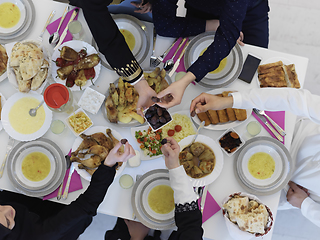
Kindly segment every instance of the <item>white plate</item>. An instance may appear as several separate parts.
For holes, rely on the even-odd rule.
[[[2,109],[5,104],[6,100],[2,93],[0,91],[1,101],[1,105]],[[1,119],[0,120],[0,132],[3,128],[3,127]]]
[[[55,61],[59,56],[60,58],[60,51],[58,50],[61,50],[63,46],[67,46],[73,49],[78,52],[82,49],[86,48],[87,50],[87,55],[92,55],[90,54],[98,53],[97,52],[94,47],[93,47],[89,44],[83,41],[76,40],[72,40],[64,43],[53,52],[52,56],[52,60]],[[94,83],[98,78],[99,76],[101,67],[101,63],[99,61],[99,64],[94,67],[95,73],[96,74],[94,79],[91,80],[93,81],[87,80],[86,84],[80,88],[79,86],[75,85],[69,89],[72,91],[78,91],[83,90],[92,85],[92,81]],[[65,85],[66,81],[67,80],[63,80],[58,77],[57,76],[57,70],[60,68],[55,65],[57,64],[52,64],[52,76],[56,82]]]
[[[247,119],[243,121],[236,121],[224,123],[212,124],[203,127],[206,129],[213,130],[225,130],[230,128],[234,128],[248,121],[249,118],[252,113],[252,109],[246,109],[247,117]],[[234,89],[226,88],[218,88],[220,89],[216,89],[206,92],[209,94],[214,94],[212,95],[219,94],[220,94],[225,91],[235,91]],[[198,125],[200,125],[200,120],[196,114],[192,119]]]
[[[189,180],[191,181],[194,187],[199,187],[208,185],[217,179],[221,172],[223,167],[224,161],[224,156],[222,152],[221,147],[211,138],[204,135],[199,134],[195,142],[198,142],[202,143],[211,148],[215,155],[216,161],[213,171],[210,174],[198,179],[194,178],[192,178],[188,175]],[[181,151],[185,148],[184,147],[191,143],[192,140],[194,135],[190,135],[179,142],[180,149]]]
[[[262,61],[260,64],[261,65],[272,63],[279,62],[277,61],[282,61],[284,65],[294,64],[293,63],[293,62],[285,58],[281,57],[273,57]],[[260,82],[258,76],[258,74],[255,75],[259,88],[260,86]]]
[[[149,125],[142,125],[144,126],[136,127],[131,128],[131,134],[137,145],[140,152],[140,159],[143,160],[151,160],[156,159],[163,156],[163,154],[156,156],[151,157],[144,154],[143,150],[139,147],[140,145],[140,143],[138,143],[136,138],[135,137],[135,132],[137,131],[141,131],[145,130],[147,131],[149,127]]]
[[[26,10],[24,4],[19,0],[0,0],[0,4],[7,2],[10,2],[14,4],[19,8],[20,12],[20,18],[17,24],[14,26],[10,28],[4,28],[0,27],[0,33],[5,34],[11,34],[19,30],[22,26],[26,19]]]
[[[0,77],[0,82],[1,82],[7,78],[7,71],[3,73]]]
[[[135,39],[135,44],[133,49],[132,50],[133,55],[136,56],[139,51],[141,50],[142,44],[142,39],[143,37],[141,33],[140,27],[134,24],[132,24],[132,22],[122,18],[116,18],[115,21],[121,33],[121,29],[129,31],[134,37]]]
[[[50,55],[49,51],[38,41],[32,40],[24,40],[20,42],[23,43],[32,43],[36,45],[41,48],[43,52],[44,58],[49,64],[47,77],[46,79],[39,88],[35,91],[30,90],[30,93],[37,93],[41,94],[42,93],[45,86],[48,78],[51,74],[51,69],[52,67]],[[12,43],[6,45],[6,47],[8,58],[7,70],[8,78],[9,81],[18,92],[19,90],[19,89],[17,81],[13,68],[10,67],[10,58],[12,50],[13,47],[16,42],[12,42]]]
[[[279,154],[273,147],[266,145],[258,145],[251,148],[244,154],[241,166],[244,174],[247,179],[252,183],[258,186],[267,186],[275,182],[280,176],[283,172],[282,160],[280,155]],[[248,164],[249,160],[253,154],[257,153],[259,152],[263,152],[268,154],[272,157],[275,162],[275,170],[274,172],[270,178],[261,180],[256,178],[252,176],[250,172],[249,173]]]
[[[101,132],[105,134],[107,137],[106,132],[107,126],[94,126],[85,131],[85,132],[86,135],[90,135],[94,133]],[[75,169],[81,177],[88,181],[91,181],[91,176],[86,170],[78,168],[79,163],[75,162],[73,164],[75,168]],[[72,146],[72,152],[74,152],[78,147],[81,143],[83,139],[81,137],[77,137],[74,142]],[[123,163],[119,169],[116,172],[115,178],[121,174],[121,173],[124,169],[126,165],[126,162],[123,162]],[[116,131],[110,128],[112,133],[114,137],[120,141],[122,138],[122,136]]]
[[[170,186],[169,173],[167,169],[157,169],[148,172],[141,177],[139,179],[134,185],[132,192],[131,198],[131,202],[134,214],[139,220],[141,222],[146,226],[153,229],[157,230],[161,230],[170,229],[175,227],[174,210],[167,214],[159,214],[154,212],[149,206],[147,199],[149,193],[152,188],[158,185],[166,185]]]
[[[18,92],[11,96],[6,102],[2,110],[2,123],[5,130],[11,137],[17,140],[22,141],[31,141],[36,139],[44,135],[50,127],[50,126],[52,119],[52,111],[44,104],[41,106],[44,108],[45,112],[45,119],[44,123],[41,128],[37,131],[31,134],[22,134],[16,131],[11,125],[9,119],[9,113],[11,109],[11,108],[16,102],[22,98],[28,97],[32,97],[38,99],[39,103],[43,100],[43,96],[38,94],[32,93],[22,93]]]

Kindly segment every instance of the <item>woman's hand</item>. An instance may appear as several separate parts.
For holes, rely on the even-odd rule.
[[[179,159],[180,147],[174,138],[170,137],[167,137],[167,143],[162,146],[161,149],[161,150],[165,157],[165,163],[168,169],[172,169],[176,168],[180,166]]]
[[[186,88],[190,83],[196,79],[196,78],[193,73],[189,72],[178,81],[174,82],[168,87],[159,93],[158,93],[157,97],[161,99],[161,100],[166,98],[164,97],[171,95],[170,101],[162,101],[158,103],[157,104],[162,107],[167,108],[168,108],[172,107],[181,103],[184,92]]]
[[[307,192],[301,187],[300,187],[293,182],[289,181],[291,182],[288,183],[290,187],[287,194],[287,199],[289,203],[293,206],[300,208],[301,208],[302,203],[310,194]]]
[[[143,240],[147,235],[150,229],[144,225],[142,223],[125,219],[124,220],[128,228],[129,233],[131,237],[130,240]]]
[[[150,87],[147,81],[144,78],[134,85],[135,88],[139,94],[139,99],[137,105],[137,113],[142,116],[143,116],[143,109],[147,108],[150,106],[154,104],[154,103],[151,99],[152,96],[157,96],[156,92]]]
[[[237,41],[237,42],[240,46],[244,46],[246,44],[243,43],[244,37],[244,35],[242,31],[241,30],[240,35]]]
[[[213,95],[206,93],[202,93],[194,99],[191,103],[190,107],[190,111],[191,113],[194,109],[196,113],[198,113],[205,112],[210,109],[213,110],[219,110],[227,108],[231,108],[233,104],[233,98],[232,96],[228,97],[221,97],[214,95]]]
[[[133,11],[137,13],[144,14],[150,12],[152,12],[152,4],[148,2],[145,4],[143,4],[143,0],[141,3],[133,2],[131,2],[131,6],[132,5],[139,9],[140,10],[138,10]]]
[[[123,154],[120,154],[118,151],[119,149],[122,145],[120,141],[115,145],[115,146],[109,153],[104,162],[104,165],[111,167],[113,166],[118,162],[125,162],[130,158],[134,156],[135,156],[135,152],[132,146],[127,141],[125,145],[125,149]]]

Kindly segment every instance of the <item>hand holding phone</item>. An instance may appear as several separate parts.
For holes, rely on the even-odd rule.
[[[248,54],[248,55],[245,61],[241,72],[238,78],[250,84],[257,69],[261,61],[262,60],[258,57],[251,54]]]

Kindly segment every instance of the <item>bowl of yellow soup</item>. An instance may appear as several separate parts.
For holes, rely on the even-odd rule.
[[[287,149],[278,141],[270,137],[262,136],[264,137],[255,137],[248,140],[242,147],[236,157],[234,170],[235,170],[236,177],[243,187],[248,191],[255,194],[266,195],[274,193],[280,190],[288,183],[293,171],[293,161]]]
[[[137,218],[146,226],[150,228],[161,230],[169,229],[175,226],[174,214],[175,204],[174,205],[173,191],[170,185],[169,174],[168,170],[164,169],[159,169],[148,172],[138,179],[134,185],[132,192],[131,201],[134,213]]]
[[[40,138],[36,140],[27,142],[20,142],[14,146],[8,155],[7,164],[6,168],[8,177],[12,185],[20,192],[26,195],[35,197],[44,196],[56,190],[63,180],[66,170],[66,162],[63,154],[59,147],[53,142],[45,138]]]
[[[18,0],[0,0],[0,34],[13,34],[18,31],[22,28],[25,22],[26,18],[26,9],[23,2]]]
[[[37,111],[37,115],[33,117],[29,115],[29,110],[38,106],[41,101],[42,101],[43,97],[42,95],[29,93],[16,93],[9,98],[4,105],[2,111],[2,123],[5,130],[11,137],[17,140],[22,141],[29,141],[34,140],[44,135],[50,127],[52,119],[52,113],[44,103]]]

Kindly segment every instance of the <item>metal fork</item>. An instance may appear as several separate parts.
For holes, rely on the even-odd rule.
[[[45,25],[42,31],[38,37],[38,39],[41,43],[43,39],[42,38],[44,33],[46,29],[46,28],[51,21],[53,17],[54,16],[56,11],[54,9],[49,16],[46,23],[45,24]]]
[[[155,48],[157,35],[155,27],[153,30],[153,49],[152,54],[150,58],[150,65],[151,67],[155,67],[157,66],[156,63],[157,57],[155,55]]]
[[[286,134],[286,132],[275,122],[266,114],[264,110],[260,110],[255,108],[253,109],[258,112],[260,114],[266,117],[274,127],[280,134],[280,135],[285,136]]]
[[[177,41],[178,39],[177,37],[175,40],[167,50],[161,55],[156,58],[153,63],[153,67],[157,67],[164,59],[166,56],[170,51]]]

